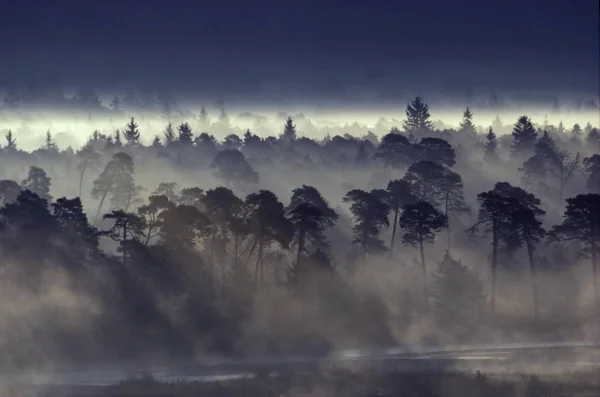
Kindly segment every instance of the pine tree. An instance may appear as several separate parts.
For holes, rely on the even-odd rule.
[[[117,147],[122,147],[123,145],[121,138],[121,134],[119,129],[118,128],[115,132],[114,145]]]
[[[162,147],[162,145],[160,137],[157,134],[153,139],[151,147],[155,149],[158,149]]]
[[[164,136],[165,146],[168,147],[172,146],[177,140],[177,139],[174,132],[173,127],[171,123],[169,123],[166,128],[164,132]]]
[[[518,158],[526,158],[534,152],[537,139],[537,134],[534,126],[530,118],[526,116],[521,116],[516,123],[513,128],[512,134],[513,138],[512,155]]]
[[[192,146],[193,144],[193,135],[192,130],[188,123],[186,122],[187,123],[182,123],[178,128],[178,143],[183,146]]]
[[[48,130],[46,134],[46,140],[45,149],[50,152],[57,152],[58,150],[56,145],[53,141],[52,136],[49,130]]]
[[[583,132],[581,126],[578,124],[574,124],[574,125],[571,131],[571,141],[577,143],[581,142],[582,136],[583,136]]]
[[[472,113],[468,106],[463,114],[463,120],[460,124],[459,132],[463,135],[472,137],[477,134],[477,130],[475,126],[472,121],[473,114]]]
[[[594,151],[599,152],[600,150],[600,131],[596,128],[592,128],[586,138],[587,143],[588,147],[592,149]]]
[[[17,150],[16,141],[16,139],[14,138],[11,130],[10,130],[6,133],[5,137],[7,142],[6,145],[6,149],[7,151],[11,151],[13,152]]]
[[[46,172],[42,169],[34,166],[31,166],[28,173],[27,178],[22,181],[21,185],[23,190],[28,190],[36,194],[41,198],[48,202],[52,201],[52,197],[50,194],[51,178],[47,176]]]
[[[291,143],[297,139],[296,132],[296,128],[291,117],[288,117],[284,126],[284,130],[280,138],[283,142],[287,143]]]
[[[492,127],[490,127],[486,136],[486,139],[484,155],[484,160],[490,163],[497,163],[499,159],[499,156],[497,152],[497,139],[496,135],[493,131]]]
[[[422,101],[421,97],[417,97],[406,107],[406,114],[407,118],[404,123],[404,131],[411,137],[428,137],[433,131],[433,125],[430,119],[430,115],[428,105]]]
[[[128,146],[132,146],[139,145],[140,134],[138,128],[138,124],[136,124],[134,118],[132,117],[130,122],[126,125],[126,128],[123,133],[125,139]]]
[[[205,108],[203,107],[202,106],[199,114],[199,118],[200,122],[205,123],[206,123],[209,121],[208,114]]]

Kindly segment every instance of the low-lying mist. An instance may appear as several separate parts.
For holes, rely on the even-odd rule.
[[[0,153],[0,292],[0,365],[14,371],[53,369],[83,363],[230,358],[325,357],[355,350],[384,351],[395,346],[409,352],[423,347],[594,340],[598,335],[597,251],[600,246],[600,140],[597,111],[556,113],[539,110],[436,110],[417,98],[402,112],[284,112],[202,108],[176,114],[144,112],[93,113],[89,112],[3,113],[0,129],[6,138]]]

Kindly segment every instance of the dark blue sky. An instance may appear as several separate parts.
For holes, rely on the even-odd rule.
[[[274,86],[282,91],[295,92],[328,88],[332,91],[355,84],[384,90],[392,87],[408,91],[437,87],[447,92],[472,86],[521,91],[556,91],[557,95],[577,91],[598,92],[599,78],[598,0],[412,0],[293,0],[281,1],[221,0],[217,1],[165,0],[78,1],[56,0],[1,0],[0,5],[0,80],[4,83],[26,78],[32,74],[56,74],[69,84],[90,84],[103,91],[139,86],[165,86],[183,94],[194,95],[221,90],[229,95],[251,96],[266,86]]]

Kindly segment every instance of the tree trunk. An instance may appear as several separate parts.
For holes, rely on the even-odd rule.
[[[490,310],[492,314],[495,313],[496,307],[496,273],[498,250],[498,245],[499,245],[497,233],[497,226],[494,221],[492,233],[493,233],[492,246],[492,253],[491,276],[491,285]]]
[[[95,215],[95,221],[98,221],[100,216],[101,210],[102,207],[106,197],[107,197],[108,191],[105,191],[101,199]]]
[[[390,254],[391,258],[393,256],[394,246],[397,228],[399,211],[399,207],[396,203],[394,214],[394,220],[390,245]]]
[[[305,232],[302,228],[299,233],[298,242],[298,248],[296,260],[296,266],[300,267],[300,263],[301,255],[304,249]]]
[[[447,218],[447,247],[449,251],[451,247],[451,233],[450,224],[448,206],[449,208],[448,199],[449,198],[446,198],[445,203],[445,215]]]
[[[531,279],[532,295],[533,301],[534,315],[536,319],[539,318],[539,307],[538,298],[537,281],[535,264],[533,252],[533,246],[531,241],[529,237],[526,237],[526,242],[530,267]]]
[[[86,170],[87,166],[87,163],[82,169],[80,174],[79,189],[79,196],[80,200],[82,196],[82,190],[84,174]]]
[[[122,251],[122,260],[124,267],[126,263],[126,253],[127,233],[127,223],[125,223],[123,228],[123,232]]]
[[[597,311],[600,311],[600,308],[598,300],[597,276],[597,252],[596,241],[592,239],[591,246],[592,263],[593,279],[594,299],[594,303]]]
[[[263,246],[262,237],[258,242],[258,249],[257,258],[256,262],[254,276],[256,285],[257,283],[258,285],[259,277],[259,273],[260,275],[260,280],[262,283],[263,279],[262,259],[263,255]]]
[[[425,259],[424,252],[423,239],[421,236],[419,243],[420,253],[421,257],[422,271],[423,284],[424,298],[426,307],[430,306],[429,305],[429,295],[427,279],[427,272]]]

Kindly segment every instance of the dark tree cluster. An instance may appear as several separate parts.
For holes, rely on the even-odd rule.
[[[43,300],[60,278],[64,291],[91,301],[72,320],[62,306],[44,309],[43,320],[29,325],[29,332],[4,335],[0,347],[5,363],[22,363],[55,354],[47,346],[57,347],[66,360],[142,355],[153,351],[184,356],[208,351],[231,354],[327,352],[338,342],[357,344],[393,343],[387,305],[360,287],[367,270],[385,262],[406,271],[409,288],[416,273],[419,291],[408,300],[428,319],[434,319],[439,330],[453,330],[459,338],[469,338],[472,330],[500,312],[501,274],[509,271],[527,282],[533,321],[541,321],[548,305],[542,276],[553,272],[551,253],[559,252],[566,264],[587,256],[591,261],[594,302],[600,308],[596,283],[600,240],[600,161],[597,128],[573,128],[572,137],[549,126],[542,130],[524,115],[516,121],[512,133],[501,138],[493,130],[476,127],[472,110],[466,108],[459,130],[435,129],[426,103],[418,97],[407,108],[403,131],[393,129],[380,139],[372,132],[362,139],[350,135],[329,137],[319,141],[301,136],[292,117],[286,117],[280,137],[262,137],[248,130],[241,137],[231,132],[221,142],[206,131],[195,135],[191,124],[167,125],[163,134],[146,147],[140,139],[144,132],[134,118],[113,135],[96,131],[80,150],[59,150],[48,132],[45,146],[32,153],[19,151],[16,136],[9,130],[0,155],[0,165],[27,164],[18,169],[19,179],[4,173],[0,182],[0,250],[2,281],[8,289],[3,301]],[[326,178],[334,174],[343,194],[326,198],[323,190],[302,181],[311,170]],[[346,171],[373,174],[372,182],[356,186],[353,180],[343,180]],[[483,252],[490,260],[466,264],[458,257],[468,250]],[[72,196],[60,193],[61,173],[73,177]],[[191,177],[148,183],[162,177],[166,168]],[[279,173],[289,176],[278,193],[268,188]],[[497,177],[498,169],[510,169],[521,178]],[[416,255],[417,271],[412,270],[407,257]],[[484,179],[490,188],[480,191],[476,179]],[[228,124],[227,115],[222,107],[218,122]],[[186,186],[174,180],[197,180]],[[199,118],[206,120],[209,114],[202,108]],[[441,262],[433,269],[430,264],[437,257]],[[33,343],[39,338],[53,343]],[[30,345],[30,350],[10,347]],[[9,295],[18,285],[18,295]]]

